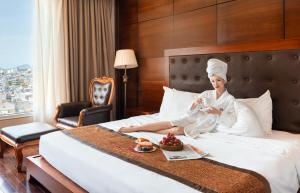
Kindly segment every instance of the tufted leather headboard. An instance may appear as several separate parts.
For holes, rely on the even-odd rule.
[[[206,73],[207,60],[211,58],[218,58],[228,63],[228,79],[227,88],[230,93],[237,98],[257,97],[264,93],[268,89],[270,90],[273,103],[273,129],[300,133],[300,58],[300,49],[293,49],[289,50],[267,51],[236,52],[188,55],[173,56],[169,56],[169,87],[192,92],[201,92],[207,89],[212,89]]]

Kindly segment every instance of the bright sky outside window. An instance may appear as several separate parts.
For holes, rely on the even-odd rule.
[[[0,119],[7,116],[31,113],[32,111],[32,49],[33,45],[32,41],[33,27],[33,0],[0,0]]]

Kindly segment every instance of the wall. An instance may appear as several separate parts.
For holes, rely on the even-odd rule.
[[[268,40],[291,39],[300,37],[300,8],[300,0],[236,0],[232,1],[220,0],[120,0],[119,5],[119,31],[118,36],[119,42],[119,49],[131,48],[135,50],[138,59],[139,67],[138,69],[129,70],[129,75],[127,103],[129,107],[137,106],[141,106],[147,109],[159,109],[163,92],[162,86],[167,84],[168,76],[168,66],[165,66],[163,55],[165,49],[175,48],[192,47],[250,42],[259,42]]]

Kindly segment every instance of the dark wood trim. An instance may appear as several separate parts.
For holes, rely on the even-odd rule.
[[[3,158],[4,152],[6,145],[1,139],[1,135],[0,137],[0,149],[1,147],[0,152],[0,158]]]
[[[164,57],[183,55],[207,54],[219,53],[238,52],[260,51],[273,50],[293,49],[297,49],[300,48],[300,39],[292,39],[290,40],[276,40],[261,42],[255,42],[238,44],[224,45],[209,46],[203,47],[180,48],[178,49],[168,49],[164,51]]]
[[[134,3],[135,1],[136,16],[135,21],[131,21],[130,23],[123,23],[122,20],[124,19],[122,13],[122,6],[121,8],[122,1],[126,3],[127,2],[123,0],[115,0],[116,4],[116,8],[115,29],[116,34],[115,35],[116,39],[115,40],[115,50],[123,49],[127,48],[122,47],[122,38],[120,35],[121,31],[125,29],[124,26],[126,26],[127,27],[138,23],[138,0],[133,0]],[[116,94],[116,118],[117,120],[127,118],[125,117],[124,100],[124,87],[123,78],[124,70],[122,69],[115,69]],[[138,47],[134,50],[137,58],[139,58],[139,49]],[[138,73],[134,74],[130,74],[129,79],[133,79],[130,77],[133,77],[137,76],[137,83],[138,81]],[[139,89],[137,84],[135,92],[136,96],[138,96]],[[137,97],[133,103],[138,104],[139,102]],[[131,103],[128,101],[128,99],[131,98],[127,96],[127,100],[127,105]],[[136,36],[139,33],[137,32]],[[132,72],[127,72],[130,73]]]
[[[128,108],[126,112],[126,116],[129,117],[141,115],[149,115],[155,113],[157,113],[157,111],[148,109],[143,107],[136,107],[132,108]]]
[[[282,19],[283,33],[283,38],[286,39],[286,24],[285,13],[286,15],[285,10],[285,3],[286,5],[285,0],[282,0],[282,11],[283,15],[282,13]]]
[[[58,120],[61,110],[60,106],[59,104],[56,108],[56,112],[55,112],[54,117],[55,125],[58,121]]]
[[[22,170],[23,156],[22,149],[20,148],[14,148],[16,159],[17,167],[16,165],[18,172],[19,172],[23,171]]]
[[[116,118],[117,120],[125,118],[124,117],[124,97],[123,92],[124,88],[123,83],[124,85],[122,78],[123,74],[123,70],[117,69],[115,70],[116,76],[115,75],[116,81]]]
[[[78,120],[77,127],[79,127],[83,126],[83,122],[85,118],[85,111],[83,110],[81,110],[79,114],[79,119]]]
[[[119,72],[119,70],[115,70],[116,91],[116,103],[115,101],[116,107],[116,119],[121,119],[122,117],[122,111],[121,107],[123,106],[121,99],[122,88],[120,87],[121,79],[121,75]],[[119,38],[120,30],[120,0],[115,0],[115,51],[119,49],[120,49],[120,36]]]
[[[49,164],[43,157],[39,155],[34,155],[36,156],[31,156],[27,157],[27,178],[26,176],[28,183],[31,178],[35,179],[39,182],[47,189],[51,192],[60,193],[84,193],[88,192],[86,191],[68,178]]]

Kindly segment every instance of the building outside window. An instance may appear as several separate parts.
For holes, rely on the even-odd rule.
[[[0,55],[0,119],[28,115],[32,113],[32,77],[32,53],[33,44],[32,40],[33,28],[33,0],[0,0]]]

